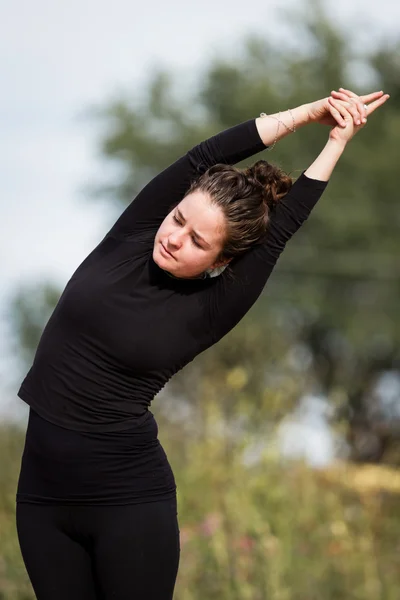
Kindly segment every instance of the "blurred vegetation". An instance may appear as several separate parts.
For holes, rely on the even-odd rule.
[[[246,386],[237,395],[220,388],[218,397],[227,412],[237,403],[254,416],[254,427],[263,419],[275,425],[307,391],[327,398],[333,410],[332,422],[342,434],[353,460],[399,464],[398,446],[400,378],[400,322],[398,304],[400,289],[400,250],[397,167],[400,138],[400,40],[387,41],[363,54],[350,43],[350,38],[327,19],[319,2],[310,2],[296,17],[292,36],[287,36],[288,45],[254,36],[245,39],[240,59],[216,58],[197,75],[193,93],[165,69],[151,75],[146,90],[116,98],[94,112],[102,132],[98,146],[106,165],[118,166],[118,182],[101,182],[96,186],[102,201],[118,203],[116,217],[137,192],[156,174],[197,142],[223,129],[258,115],[261,110],[272,112],[322,97],[341,86],[363,92],[382,88],[392,97],[382,110],[371,117],[366,128],[357,135],[346,150],[318,207],[284,252],[262,298],[233,333],[173,379],[171,390],[195,404],[202,403],[201,378],[196,388],[191,383],[199,370],[208,374],[213,385],[224,379],[225,371],[235,365],[245,370]],[[47,283],[42,291],[39,286],[17,290],[9,311],[27,367],[30,363],[42,325],[47,319],[60,292]],[[311,163],[326,141],[329,128],[313,125],[280,142],[266,157],[296,176]],[[263,393],[273,382],[283,382],[278,408],[262,401]],[[379,383],[383,374],[392,374],[392,388],[384,394]],[[354,73],[364,73],[362,89],[354,83]],[[387,400],[397,393],[397,403]],[[260,415],[260,402],[265,408]]]
[[[203,600],[208,597],[223,600],[338,600],[397,600],[400,581],[398,561],[400,530],[400,473],[391,467],[338,462],[323,470],[315,470],[300,462],[285,463],[278,457],[277,448],[271,445],[251,465],[246,455],[252,444],[252,436],[230,436],[221,425],[224,421],[220,406],[208,403],[201,430],[194,424],[173,423],[159,416],[161,440],[173,465],[178,486],[181,557],[175,600]],[[20,554],[15,533],[14,496],[24,436],[22,430],[3,428],[0,432],[0,455],[2,459],[0,509],[0,600],[33,600],[34,596]]]
[[[398,302],[400,287],[400,248],[397,174],[400,133],[400,38],[361,52],[325,15],[321,4],[312,2],[313,10],[292,15],[293,30],[287,44],[254,36],[244,39],[240,58],[216,58],[204,67],[190,93],[167,69],[152,74],[147,87],[135,96],[128,92],[95,111],[101,131],[98,145],[105,164],[117,167],[119,182],[99,181],[96,200],[117,204],[116,217],[137,192],[156,174],[193,145],[223,129],[258,115],[262,111],[273,112],[323,97],[342,85],[361,93],[382,88],[392,96],[345,151],[324,196],[312,216],[287,247],[260,300],[238,326],[218,344],[201,355],[172,380],[154,404],[162,439],[178,481],[182,554],[176,600],[194,600],[207,598],[297,600],[329,599],[397,600],[400,576],[397,565],[399,531],[400,395],[400,321]],[[24,437],[22,430],[4,424],[0,433],[0,600],[27,600],[33,597],[17,546],[14,524],[14,497]],[[350,459],[316,471],[299,462],[284,462],[278,451],[277,431],[305,396],[312,394],[326,399],[330,408],[329,422],[340,443],[337,456]],[[40,333],[61,292],[54,285],[41,284],[16,290],[8,311],[18,343],[22,369],[29,367]],[[311,163],[327,139],[328,129],[313,125],[280,142],[265,158],[279,164],[295,177]]]

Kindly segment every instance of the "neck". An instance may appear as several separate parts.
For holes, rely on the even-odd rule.
[[[163,269],[164,273],[166,273],[169,277],[180,280],[193,279],[205,279],[209,277],[208,273],[205,272],[197,276],[191,277],[187,277],[185,278],[181,277],[177,277],[172,274],[169,272]]]

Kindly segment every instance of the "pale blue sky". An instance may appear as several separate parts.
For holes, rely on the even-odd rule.
[[[248,0],[244,3],[224,0],[204,0],[200,3],[175,0],[138,3],[126,0],[69,0],[65,2],[50,0],[2,0],[0,12],[0,70],[1,74],[0,121],[1,135],[0,156],[2,183],[0,202],[1,218],[0,257],[0,392],[0,408],[12,406],[16,401],[12,388],[6,392],[13,360],[6,339],[7,330],[4,313],[7,297],[15,285],[28,280],[35,281],[47,277],[63,285],[80,262],[102,236],[110,222],[110,213],[103,207],[83,200],[82,189],[86,183],[95,181],[100,168],[96,155],[96,129],[78,118],[82,110],[94,104],[102,103],[119,89],[138,89],[154,64],[181,70],[183,80],[219,51],[235,53],[241,39],[251,32],[267,35],[281,35],[284,44],[284,25],[276,7],[292,8],[298,3],[293,0],[270,2],[266,0]],[[327,0],[329,14],[360,36],[365,22],[374,24],[373,34],[379,36],[400,34],[400,5],[392,0],[381,0],[378,4],[369,0]]]

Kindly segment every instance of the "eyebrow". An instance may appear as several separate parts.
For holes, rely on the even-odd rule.
[[[192,230],[194,235],[198,238],[206,245],[209,247],[211,247],[209,243],[200,235],[194,230]],[[178,215],[182,221],[186,222],[186,220],[178,207],[176,210],[177,210]]]

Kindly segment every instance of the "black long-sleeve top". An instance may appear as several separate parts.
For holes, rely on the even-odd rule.
[[[306,219],[326,187],[326,182],[309,179],[303,173],[272,213],[265,240],[231,262],[232,276],[226,271],[217,277],[206,279],[174,279],[157,266],[152,257],[155,233],[172,206],[183,198],[193,180],[214,164],[234,164],[265,149],[253,119],[222,132],[199,144],[153,179],[126,209],[105,237],[80,265],[68,282],[44,330],[32,365],[17,394],[43,417],[54,424],[78,431],[120,431],[128,429],[137,419],[146,413],[153,398],[174,374],[230,331],[245,315],[261,293],[285,245]]]

